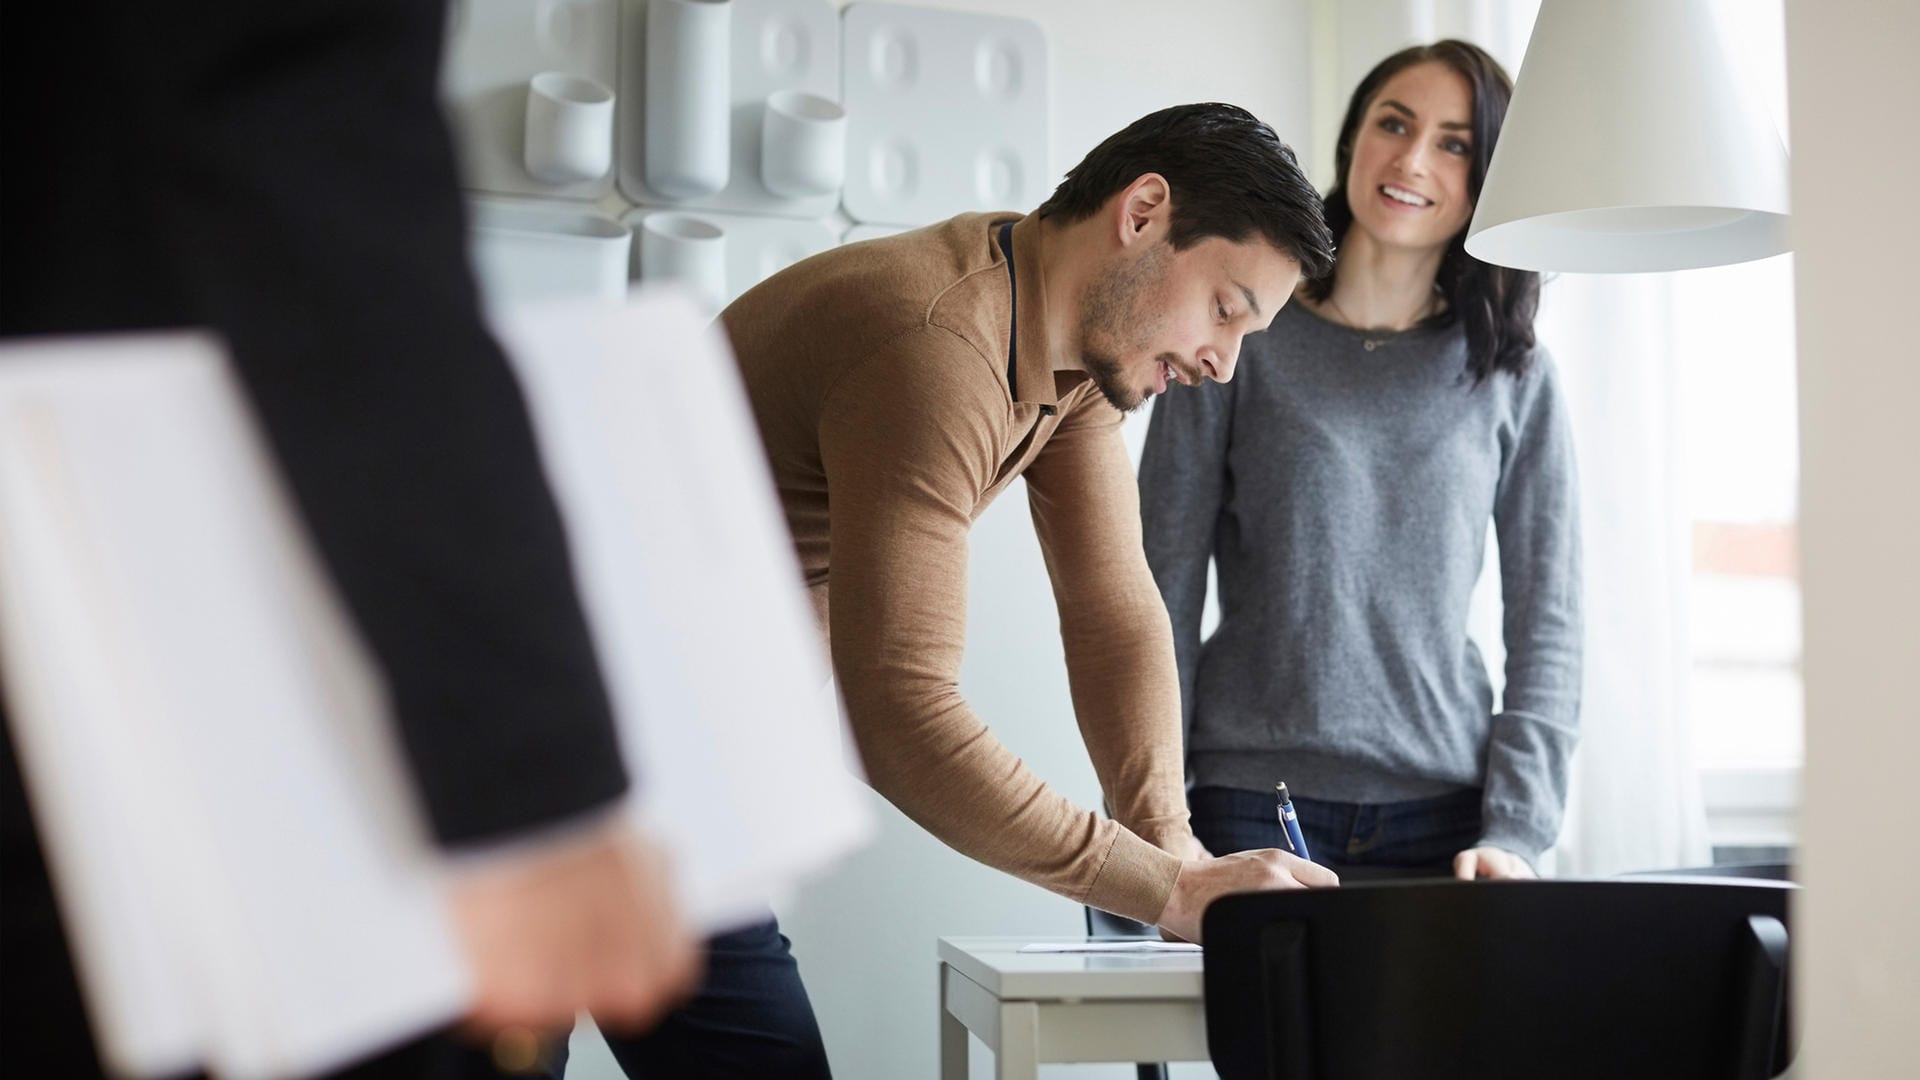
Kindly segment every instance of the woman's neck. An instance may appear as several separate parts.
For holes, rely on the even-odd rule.
[[[1338,255],[1331,299],[1313,310],[1360,330],[1407,330],[1433,314],[1445,302],[1435,289],[1435,280],[1446,249],[1414,250],[1384,247],[1359,227],[1350,227]]]

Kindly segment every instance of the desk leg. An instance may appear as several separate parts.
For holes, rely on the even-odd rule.
[[[1038,1005],[1033,1002],[1010,1002],[1002,1004],[999,1011],[1000,1037],[995,1050],[996,1080],[1037,1080],[1039,1061],[1038,1032]]]
[[[939,1080],[968,1080],[969,1034],[965,1026],[949,1009],[947,989],[947,967],[943,962],[939,967],[940,1026],[939,1045],[940,1065]]]

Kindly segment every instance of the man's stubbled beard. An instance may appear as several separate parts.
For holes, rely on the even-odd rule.
[[[1162,239],[1132,262],[1113,262],[1088,283],[1082,295],[1080,333],[1082,360],[1097,388],[1113,407],[1124,413],[1138,408],[1148,396],[1145,389],[1130,382],[1121,356],[1145,351],[1164,325],[1164,312],[1145,310],[1144,294],[1164,280],[1172,254],[1171,245]],[[1171,353],[1157,358],[1171,362]]]

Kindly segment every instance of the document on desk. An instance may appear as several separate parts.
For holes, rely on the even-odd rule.
[[[1109,953],[1163,954],[1168,953],[1201,953],[1202,947],[1197,944],[1148,939],[1133,940],[1104,940],[1100,941],[1033,943],[1023,946],[1018,952],[1025,953]]]
[[[320,564],[216,339],[202,332],[25,342],[0,348],[0,682],[100,1047],[113,1071],[134,1077],[202,1069],[228,1080],[308,1075],[458,1018],[470,984],[443,898],[444,862],[428,838],[375,667]],[[556,305],[499,319],[569,536],[582,596],[630,767],[645,780],[628,809],[670,852],[684,908],[710,930],[735,923],[862,842],[872,826],[857,778],[847,770],[823,658],[752,419],[722,335],[683,300],[642,295],[626,305]]]

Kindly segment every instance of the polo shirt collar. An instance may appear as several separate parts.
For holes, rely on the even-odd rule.
[[[1060,398],[1055,376],[1055,359],[1059,352],[1057,344],[1048,340],[1049,313],[1046,302],[1042,231],[1039,216],[1031,213],[1015,222],[1012,233],[1014,264],[1014,384],[1010,389],[1013,401],[1018,404],[1031,404],[1057,408]],[[1004,221],[995,223],[995,233]]]

